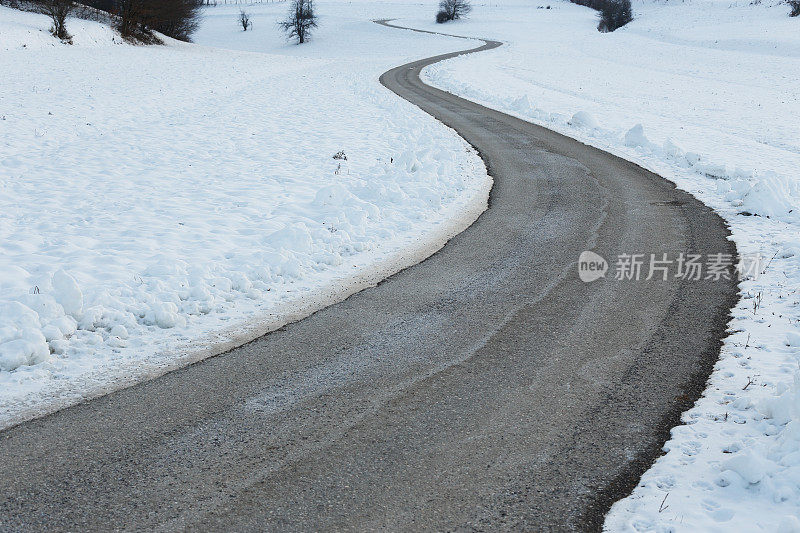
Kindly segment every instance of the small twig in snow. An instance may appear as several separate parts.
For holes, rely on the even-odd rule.
[[[775,257],[777,256],[778,252],[777,250],[761,273],[761,275],[764,275],[770,266]]]
[[[669,505],[664,505],[669,493],[667,493],[664,497],[660,505],[658,513],[659,512],[660,513],[664,511],[668,508],[669,508]]]

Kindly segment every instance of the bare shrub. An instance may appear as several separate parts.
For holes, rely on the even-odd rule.
[[[191,36],[199,26],[201,19],[202,2],[197,0],[147,0],[153,17],[148,24],[150,28],[172,38],[184,41],[190,41]]]
[[[50,17],[52,22],[51,33],[57,38],[61,39],[62,41],[71,43],[71,37],[66,28],[66,18],[75,10],[75,3],[71,0],[37,0],[35,4],[37,11]]]
[[[114,13],[119,16],[118,29],[123,36],[145,42],[159,42],[152,32],[155,31],[179,40],[189,41],[192,33],[197,29],[200,21],[200,10],[202,6],[202,2],[198,0],[114,0]]]
[[[241,9],[239,17],[239,22],[245,32],[252,27],[252,23],[250,19],[250,15],[245,11]]]
[[[146,24],[148,9],[146,0],[116,0],[114,8],[115,12],[119,17],[117,25],[117,29],[123,37],[131,39],[146,40],[152,37],[152,33]]]
[[[598,30],[602,32],[612,32],[625,25],[633,20],[633,13],[630,0],[569,0],[575,4],[585,6],[600,12],[599,16],[600,20],[598,26]]]
[[[317,18],[314,13],[313,4],[313,0],[292,0],[290,13],[287,19],[279,24],[287,34],[289,39],[296,38],[299,44],[303,44],[308,38],[312,30],[317,27]]]
[[[468,0],[441,0],[439,4],[439,10],[436,16],[436,23],[442,23],[459,19],[467,16],[472,11],[472,7]]]
[[[633,20],[631,0],[606,0],[600,8],[600,21],[597,29],[602,32],[612,32]]]

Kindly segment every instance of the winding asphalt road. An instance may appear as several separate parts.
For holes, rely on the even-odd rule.
[[[424,85],[418,77],[421,68],[453,54],[418,61],[386,72],[381,83],[459,132],[480,151],[496,181],[488,212],[431,258],[337,304],[235,350],[145,383],[10,429],[0,433],[0,530],[212,529],[217,530],[597,530],[610,503],[627,493],[656,454],[681,413],[698,396],[717,356],[728,312],[737,297],[734,282],[578,280],[576,262],[580,253],[588,248],[611,260],[621,253],[736,253],[720,217],[661,178],[633,164],[560,135]],[[499,45],[489,41],[474,52]]]

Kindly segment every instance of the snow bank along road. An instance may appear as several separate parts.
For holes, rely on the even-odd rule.
[[[0,528],[201,528],[243,530],[398,529],[598,529],[607,506],[631,489],[683,412],[700,393],[717,355],[728,312],[736,300],[735,282],[578,280],[575,261],[586,248],[608,258],[624,253],[736,253],[721,219],[697,200],[636,165],[553,132],[422,84],[419,70],[453,53],[397,67],[382,76],[384,85],[455,129],[480,151],[495,179],[489,210],[430,259],[344,301],[224,355],[0,433]],[[491,41],[473,51],[499,46]]]

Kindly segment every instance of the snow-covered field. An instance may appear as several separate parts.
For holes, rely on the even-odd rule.
[[[424,257],[470,223],[485,208],[490,182],[480,158],[456,134],[377,84],[380,73],[405,61],[463,48],[463,41],[378,27],[370,19],[409,13],[414,5],[318,2],[321,24],[312,41],[301,47],[287,43],[276,27],[288,3],[252,5],[253,31],[245,33],[237,25],[239,6],[209,8],[195,45],[172,42],[160,47],[124,45],[108,26],[70,19],[75,46],[62,45],[47,33],[47,18],[0,7],[0,162],[0,427],[174,368],[250,338],[317,309]],[[332,157],[342,150],[347,160]]]
[[[612,34],[599,34],[593,11],[563,2],[496,0],[477,7],[469,20],[441,27],[416,16],[399,22],[419,28],[501,39],[509,45],[480,55],[461,57],[426,69],[428,83],[540,124],[630,159],[670,179],[719,211],[729,223],[740,254],[762,254],[765,259],[760,276],[741,282],[742,301],[734,311],[727,340],[704,397],[683,417],[686,424],[674,429],[665,454],[644,477],[632,495],[616,504],[605,522],[609,531],[800,531],[800,267],[800,19],[788,18],[788,6],[732,1],[634,2],[636,21]]]

